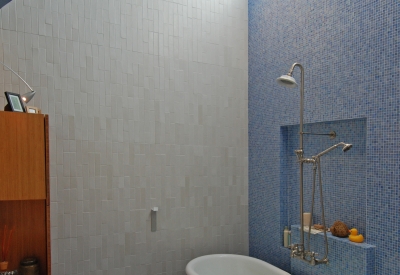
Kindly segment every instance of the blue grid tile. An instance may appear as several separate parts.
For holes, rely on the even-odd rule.
[[[357,227],[366,235],[368,243],[376,246],[376,257],[369,256],[367,263],[374,262],[376,275],[400,274],[400,237],[400,221],[399,217],[400,207],[400,104],[399,57],[400,2],[396,0],[383,1],[313,0],[285,1],[249,0],[249,220],[250,254],[290,272],[289,252],[281,247],[283,226],[297,221],[297,196],[292,196],[298,186],[294,183],[297,179],[295,157],[291,151],[296,145],[295,131],[299,120],[299,90],[283,88],[276,84],[275,79],[286,72],[295,61],[301,63],[305,69],[305,123],[310,127],[328,127],[331,122],[341,127],[339,134],[343,131],[347,134],[344,142],[354,143],[354,148],[344,155],[338,150],[323,157],[322,167],[324,186],[327,190],[326,203],[328,222],[340,218]],[[312,144],[318,151],[331,143]],[[357,214],[345,209],[345,205],[358,209]],[[300,74],[297,68],[293,76],[299,80]],[[335,184],[327,183],[335,177]]]
[[[329,263],[327,265],[321,264],[322,265],[313,266],[298,259],[292,258],[291,261],[291,275],[317,275],[321,274],[328,275],[346,274],[357,275],[371,275],[375,274],[374,258],[376,247],[366,243],[355,243],[348,240],[348,238],[340,238],[332,236],[330,233],[327,233],[328,237],[329,251],[328,259]],[[325,256],[324,245],[324,237],[322,233],[314,235],[311,235],[311,250],[318,253],[316,259],[321,259]],[[298,225],[296,226],[292,226],[292,236],[293,242],[298,243],[300,238],[300,229]]]
[[[350,143],[354,146],[347,152],[343,152],[340,147],[321,157],[320,159],[326,224],[330,226],[337,220],[341,220],[349,227],[356,227],[366,238],[366,210],[365,206],[366,196],[366,159],[366,119],[356,119],[321,123],[304,124],[304,132],[317,133],[328,133],[335,130],[337,136],[334,140],[326,136],[304,135],[304,156],[309,158],[340,142]],[[286,152],[281,158],[281,163],[285,163],[280,170],[286,179],[280,185],[286,185],[288,190],[286,196],[281,196],[281,208],[283,204],[287,210],[281,217],[281,221],[286,221],[281,226],[300,223],[300,215],[298,210],[299,200],[299,166],[294,151],[299,148],[299,125],[285,127],[288,136],[281,143],[283,147],[287,148]],[[304,164],[304,212],[311,212],[311,205],[313,178],[313,164]],[[319,175],[316,173],[316,185],[313,221],[322,225],[319,190]]]

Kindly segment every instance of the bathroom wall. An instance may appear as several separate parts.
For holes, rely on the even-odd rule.
[[[364,119],[366,123],[364,134],[365,138],[365,164],[362,168],[358,164],[345,161],[346,167],[337,172],[341,178],[346,177],[346,170],[351,169],[351,178],[355,185],[363,186],[357,190],[351,186],[347,191],[344,186],[342,192],[352,193],[358,199],[350,201],[329,194],[324,195],[328,204],[336,203],[348,205],[353,209],[354,221],[359,220],[366,242],[376,246],[375,275],[400,274],[399,255],[400,202],[399,195],[400,182],[399,169],[400,162],[399,153],[400,134],[399,119],[400,88],[398,79],[400,54],[398,30],[400,25],[400,6],[398,1],[335,1],[331,0],[263,1],[249,0],[249,233],[250,255],[266,260],[290,272],[289,250],[282,247],[282,225],[290,222],[284,215],[286,208],[280,205],[282,187],[289,187],[281,178],[282,168],[286,165],[281,158],[283,137],[280,127],[299,124],[299,89],[288,89],[277,85],[275,79],[288,71],[292,63],[299,62],[305,67],[305,123],[341,121],[351,119]],[[294,192],[286,196],[297,201],[298,193]],[[294,77],[300,81],[300,70],[296,67]],[[289,198],[287,207],[295,208]]]
[[[188,0],[76,1],[14,0],[0,10],[0,60],[18,72],[38,93],[29,105],[38,107],[50,115],[51,233],[52,274],[149,274],[183,274],[186,263],[196,256],[212,253],[229,253],[248,254],[248,27],[248,4],[246,0]],[[6,69],[0,69],[0,91],[27,92],[26,86]],[[157,232],[150,232],[150,209],[158,205]],[[4,107],[6,100],[1,93],[0,105]]]
[[[366,207],[359,207],[359,200],[361,196],[365,199],[366,188],[365,184],[366,178],[366,119],[350,119],[346,120],[333,121],[305,124],[302,131],[306,133],[325,134],[335,132],[337,137],[333,138],[328,136],[307,134],[303,134],[303,144],[305,157],[309,158],[340,142],[345,142],[352,145],[350,150],[343,152],[341,146],[320,157],[318,163],[313,164],[307,163],[303,165],[303,177],[304,207],[303,212],[311,212],[313,183],[315,179],[313,224],[323,224],[320,196],[319,175],[321,174],[322,187],[324,203],[325,224],[331,225],[337,220],[341,220],[350,228],[355,227],[361,232],[366,232]],[[299,194],[299,164],[294,151],[299,149],[299,125],[283,126],[281,130],[283,138],[281,144],[281,161],[284,165],[280,166],[281,180],[281,196],[280,200],[281,210],[281,225],[282,231],[286,225],[300,224],[299,203],[299,195],[293,196],[293,194]],[[354,215],[355,210],[359,215]]]

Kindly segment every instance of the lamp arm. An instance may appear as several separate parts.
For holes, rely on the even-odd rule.
[[[0,60],[0,63],[12,72],[21,79],[32,92],[33,92],[33,90],[29,84],[18,74],[13,70],[2,62]]]

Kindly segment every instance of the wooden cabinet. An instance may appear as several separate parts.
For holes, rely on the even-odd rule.
[[[50,222],[49,172],[49,151],[48,128],[48,116],[41,114],[32,114],[12,112],[0,112],[0,231],[2,235],[5,224],[9,228],[15,228],[9,252],[9,270],[18,269],[19,263],[24,257],[35,257],[39,260],[40,274],[51,274],[50,249]]]

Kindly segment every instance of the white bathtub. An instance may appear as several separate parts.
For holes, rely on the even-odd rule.
[[[213,255],[208,255],[199,257],[192,260],[186,265],[186,274],[189,275],[290,275],[290,274],[272,265],[258,259],[246,256],[230,254],[215,254]]]

